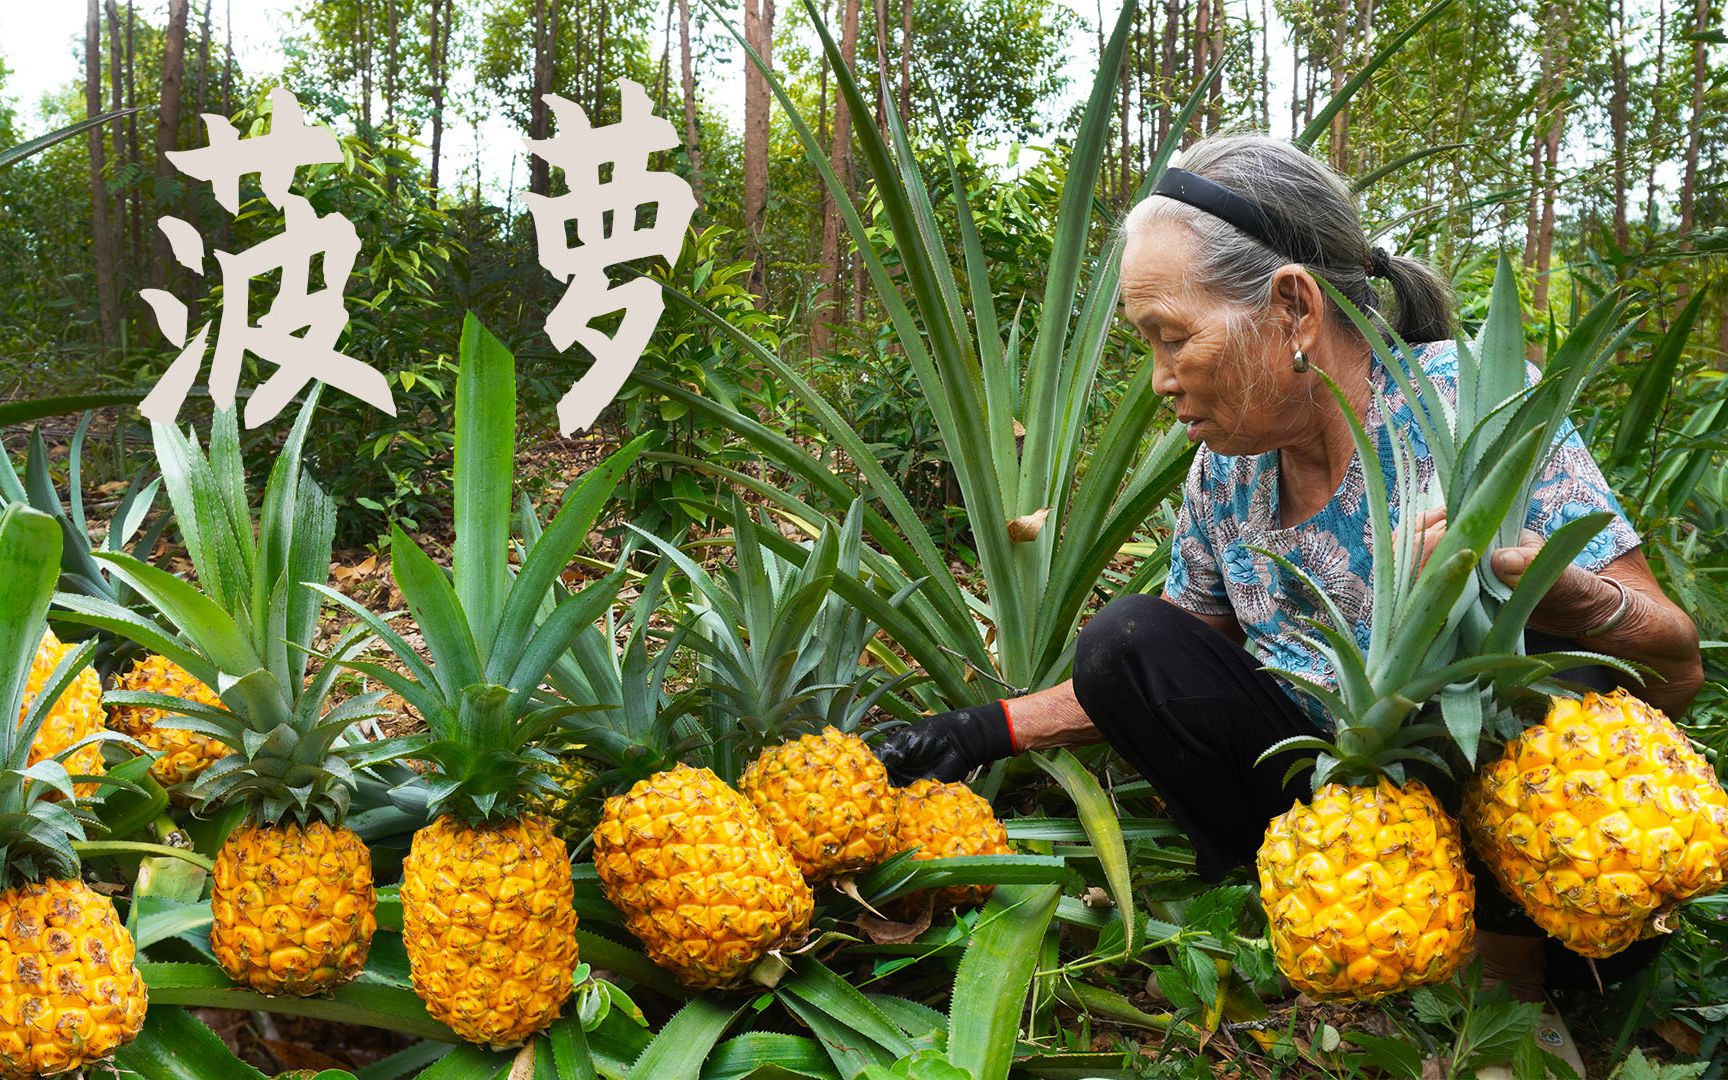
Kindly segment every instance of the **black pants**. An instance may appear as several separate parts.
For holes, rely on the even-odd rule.
[[[1270,820],[1310,796],[1311,770],[1281,782],[1291,763],[1306,752],[1293,752],[1255,764],[1267,747],[1289,736],[1315,734],[1314,725],[1255,658],[1234,641],[1185,610],[1151,595],[1130,595],[1109,603],[1084,626],[1077,639],[1073,681],[1077,702],[1113,748],[1151,783],[1195,848],[1199,875],[1218,882],[1230,868],[1251,863]],[[1492,875],[1465,847],[1471,871],[1478,883],[1477,922],[1485,930],[1528,936],[1544,935],[1493,883]],[[1612,688],[1605,668],[1564,672],[1568,679],[1603,690]],[[1642,941],[1622,954],[1635,970],[1648,962],[1659,943]],[[1534,651],[1551,651],[1571,644],[1531,632],[1525,642]],[[1456,811],[1456,785],[1435,782],[1435,795]]]

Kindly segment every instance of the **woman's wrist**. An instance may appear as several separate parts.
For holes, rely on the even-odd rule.
[[[1538,608],[1530,622],[1533,628],[1570,640],[1585,640],[1599,644],[1627,623],[1638,600],[1634,590],[1613,578],[1574,567],[1562,579],[1562,583],[1570,580],[1571,588],[1555,588]]]

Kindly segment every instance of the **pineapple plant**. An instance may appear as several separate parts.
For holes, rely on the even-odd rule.
[[[627,927],[642,943],[649,957],[691,988],[729,987],[743,982],[752,968],[773,950],[799,941],[809,927],[814,897],[790,853],[779,844],[754,806],[709,769],[680,764],[637,782],[628,792],[609,798],[594,834],[594,863],[607,899],[625,915]]]
[[[968,856],[1012,854],[1005,828],[995,815],[990,803],[963,784],[924,779],[897,790],[894,852],[911,851],[913,860]],[[916,916],[928,901],[932,910],[985,904],[994,890],[994,886],[973,884],[948,886],[909,894],[895,903],[892,914]]]
[[[0,453],[0,507],[14,503],[30,506],[56,520],[62,532],[59,590],[102,598],[127,607],[136,607],[141,599],[123,582],[111,575],[95,553],[125,551],[147,560],[169,523],[169,515],[159,515],[153,523],[148,522],[162,480],[146,480],[142,473],[133,475],[112,511],[99,544],[91,541],[92,518],[82,488],[85,441],[93,414],[85,413],[73,432],[67,460],[68,497],[63,503],[55,487],[48,450],[39,428],[32,431],[25,455],[25,469],[20,476],[8,454]],[[142,653],[135,643],[116,634],[97,632],[98,648],[92,665],[103,682],[125,668]]]
[[[218,740],[191,730],[157,725],[171,714],[160,708],[115,705],[108,711],[107,726],[137,740],[155,756],[149,772],[162,786],[172,788],[192,780],[228,753],[228,748]],[[117,679],[116,690],[153,693],[189,700],[206,707],[220,707],[220,698],[209,688],[167,657],[152,655],[143,657]]]
[[[855,503],[839,528],[826,527],[796,562],[772,550],[779,534],[753,520],[739,498],[731,502],[737,567],[714,576],[659,538],[649,538],[689,579],[698,593],[685,621],[689,641],[700,656],[710,729],[731,736],[719,757],[728,776],[740,753],[756,752],[738,774],[738,788],[758,811],[809,882],[817,882],[870,868],[894,852],[895,796],[885,768],[857,734],[863,719],[902,679],[879,679],[880,670],[860,663],[876,626],[832,588],[837,575],[857,578],[862,560],[861,508]]]
[[[1611,518],[1596,512],[1569,522],[1552,534],[1513,590],[1484,566],[1456,612],[1459,655],[1504,660],[1440,695],[1443,716],[1470,766],[1492,757],[1465,785],[1461,817],[1474,847],[1499,884],[1542,928],[1577,953],[1601,959],[1666,928],[1666,914],[1681,902],[1720,888],[1728,858],[1723,789],[1714,773],[1664,715],[1627,692],[1578,695],[1548,676],[1580,662],[1625,666],[1608,657],[1576,652],[1522,658],[1524,628],[1542,595]],[[1546,362],[1547,373],[1516,411],[1499,406],[1520,393],[1527,378],[1517,292],[1510,267],[1503,258],[1482,332],[1474,345],[1460,343],[1459,394],[1451,424],[1417,417],[1444,468],[1437,475],[1450,503],[1461,499],[1493,461],[1505,434],[1530,426],[1552,445],[1562,433],[1566,415],[1584,383],[1625,337],[1622,303],[1606,299],[1584,316]],[[1505,479],[1520,510],[1502,520],[1493,546],[1514,546],[1544,461],[1539,457]]]
[[[1527,486],[1585,372],[1575,364],[1527,389],[1517,311],[1499,302],[1490,312],[1483,343],[1460,342],[1459,393],[1452,407],[1401,342],[1387,368],[1410,399],[1447,502],[1447,532],[1423,565],[1412,529],[1394,538],[1388,477],[1379,469],[1364,469],[1373,547],[1373,617],[1365,649],[1322,587],[1302,570],[1279,560],[1313,594],[1327,618],[1309,619],[1307,639],[1337,674],[1335,689],[1297,671],[1276,672],[1323,704],[1335,725],[1333,737],[1303,736],[1283,740],[1265,752],[1315,751],[1291,769],[1313,765],[1313,797],[1272,821],[1255,860],[1276,961],[1293,985],[1317,998],[1377,997],[1446,979],[1469,958],[1474,936],[1474,883],[1465,867],[1462,831],[1427,785],[1406,771],[1412,761],[1452,775],[1444,752],[1450,739],[1472,763],[1482,724],[1483,680],[1534,681],[1568,664],[1565,655],[1524,656],[1486,641],[1470,646],[1465,629],[1476,594],[1490,585],[1482,562],[1509,523],[1515,530],[1529,505]],[[1399,512],[1414,518],[1431,496],[1419,486],[1407,433],[1393,432],[1390,442]],[[1557,530],[1548,560],[1568,560],[1582,550],[1590,532]],[[1378,451],[1334,384],[1362,459],[1377,460]],[[1549,582],[1539,573],[1521,581],[1508,603],[1532,607]],[[1371,341],[1383,334],[1338,299]],[[1515,352],[1504,351],[1508,319],[1520,338]]]
[[[28,765],[64,756],[70,772],[96,777],[105,771],[99,743],[90,737],[104,729],[105,714],[100,679],[91,667],[82,667],[44,715],[29,746]],[[64,658],[78,651],[78,646],[61,642],[51,629],[44,629],[32,658],[25,691],[25,707],[18,712],[18,724],[24,723],[26,709],[49,683]],[[75,785],[74,792],[79,799],[94,794],[96,787],[92,782]]]
[[[603,775],[601,765],[582,753],[583,746],[578,745],[549,748],[555,760],[535,766],[552,781],[556,790],[551,792],[536,790],[525,795],[525,805],[530,813],[545,820],[572,851],[588,838],[599,819],[600,800],[593,794]]]
[[[552,698],[541,688],[555,662],[612,601],[622,577],[617,575],[550,606],[546,602],[641,443],[630,444],[600,464],[573,488],[550,523],[527,540],[514,576],[509,562],[515,399],[514,357],[469,314],[463,327],[456,392],[454,555],[449,575],[398,526],[391,530],[392,573],[431,655],[431,665],[378,615],[326,588],[391,648],[404,671],[361,660],[345,661],[398,693],[425,718],[429,731],[374,748],[373,758],[410,757],[427,763],[412,783],[433,820],[415,833],[402,869],[403,938],[414,988],[431,1014],[468,1042],[501,1048],[519,1045],[557,1018],[571,992],[578,956],[569,851],[548,821],[527,810],[529,796],[555,796],[558,788],[544,770],[555,758],[539,745],[576,707]]]
[[[34,760],[31,747],[65,692],[87,672],[95,643],[60,652],[45,676],[32,677],[42,658],[44,622],[61,552],[60,529],[52,519],[24,506],[10,505],[0,515],[0,696],[22,719],[17,725],[0,725],[0,943],[0,1076],[11,1080],[99,1068],[115,1050],[138,1035],[144,1020],[148,993],[135,963],[135,945],[111,900],[82,882],[76,847],[93,818],[74,803],[70,747]]]
[[[212,876],[210,948],[227,976],[263,994],[303,996],[324,993],[360,975],[376,925],[371,859],[364,843],[342,824],[356,784],[355,758],[364,748],[347,736],[352,723],[378,715],[381,692],[363,693],[331,706],[330,692],[343,660],[367,645],[363,627],[346,632],[314,675],[308,672],[322,601],[310,587],[328,575],[335,524],[335,505],[302,468],[304,440],[318,399],[315,391],[304,406],[271,470],[256,519],[247,502],[236,416],[219,410],[212,423],[208,453],[174,426],[156,425],[153,434],[168,493],[192,563],[197,586],[123,553],[97,553],[111,573],[156,609],[157,619],[144,618],[106,599],[64,592],[59,598],[68,619],[131,638],[165,665],[144,670],[170,673],[171,682],[111,693],[110,701],[125,710],[152,710],[156,730],[183,730],[223,745],[224,755],[201,771],[187,791],[202,814],[232,805],[244,808],[244,820],[222,843]],[[214,701],[202,689],[221,688]]]

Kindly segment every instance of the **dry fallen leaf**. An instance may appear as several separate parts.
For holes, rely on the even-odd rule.
[[[1017,543],[1029,542],[1036,539],[1041,532],[1047,518],[1051,511],[1051,507],[1044,507],[1032,513],[1015,518],[1007,522],[1007,532],[1011,541]]]

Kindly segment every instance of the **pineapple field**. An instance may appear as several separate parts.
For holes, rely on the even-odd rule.
[[[790,5],[786,12],[610,2],[287,4],[281,74],[244,71],[189,0],[168,0],[165,26],[89,5],[86,109],[28,140],[0,88],[0,710],[0,991],[0,1078],[112,1076],[145,1080],[1022,1080],[1260,1078],[1675,1080],[1728,1075],[1728,348],[1719,8],[1571,13],[1550,2],[1231,7],[1180,0],[1110,11],[988,0]],[[171,423],[139,413],[185,373],[155,335],[190,242],[163,217],[159,250],[140,193],[238,251],[284,218],[266,173],[198,195],[169,175],[199,116],[273,138],[287,83],[336,150],[292,181],[308,207],[353,218],[363,247],[341,347],[390,371],[391,416],[315,379],[257,424],[271,369],[255,352],[238,400],[199,384]],[[541,272],[532,214],[576,169],[484,178],[488,111],[545,140],[549,94],[611,119],[639,81],[673,117],[682,58],[685,115],[664,168],[691,182],[700,208],[675,257],[614,266],[611,285],[651,283],[666,308],[624,387],[582,434],[556,434],[575,359],[545,345],[564,284]],[[1236,424],[1199,389],[1271,316],[1173,335],[1172,295],[1230,296],[1200,238],[1241,232],[1275,259],[1253,302],[1324,328],[1239,387]],[[1348,260],[1290,255],[1305,207],[1246,201],[1210,158],[1284,122],[1279,152],[1313,160],[1348,214]],[[1295,455],[1234,449],[1243,432],[1332,418],[1330,498],[1351,497],[1361,551],[1291,545],[1252,515],[1295,494]],[[1229,700],[1188,731],[1146,715],[1153,670],[1191,678],[1220,651],[1274,692],[1293,726]],[[1212,568],[1192,543],[1208,487],[1258,461]],[[694,86],[723,51],[748,75],[741,133]],[[139,156],[136,77],[163,94],[155,162]],[[1217,219],[1149,251],[1174,204]],[[473,123],[472,177],[449,161],[457,115]],[[1581,578],[1599,593],[1572,624],[1553,614]],[[1260,638],[1252,620],[1296,598],[1306,613]],[[1361,342],[1367,381],[1332,364],[1336,341]],[[1221,611],[1175,603],[1210,572]],[[56,215],[76,201],[92,232],[68,240]],[[179,315],[223,319],[224,288]],[[1276,811],[1243,779],[1273,773]],[[1569,488],[1563,458],[1601,472]],[[57,181],[74,152],[92,183]],[[92,269],[50,275],[45,252]]]

